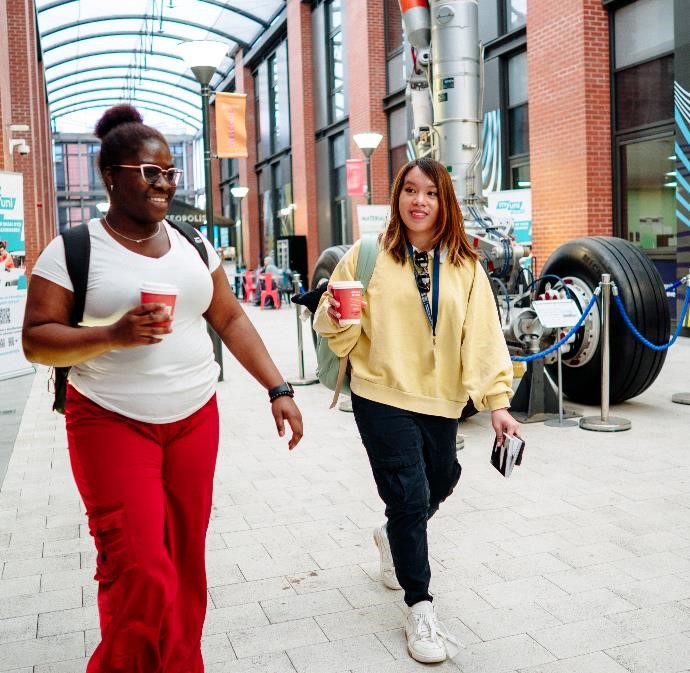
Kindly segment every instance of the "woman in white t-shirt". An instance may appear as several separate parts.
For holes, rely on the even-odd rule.
[[[120,105],[107,110],[95,128],[101,143],[99,167],[111,204],[105,217],[88,222],[91,248],[84,319],[79,328],[69,326],[74,292],[67,270],[62,236],[53,240],[37,260],[30,283],[23,336],[24,349],[29,360],[52,366],[71,366],[66,406],[68,444],[74,477],[86,507],[90,531],[95,538],[101,641],[88,664],[88,673],[164,670],[168,673],[203,673],[200,642],[206,607],[205,539],[210,513],[219,424],[215,393],[218,371],[206,325],[207,320],[240,363],[266,388],[279,435],[284,436],[286,420],[293,431],[287,447],[292,450],[302,437],[302,420],[290,386],[285,383],[259,336],[235,298],[211,245],[206,240],[209,267],[186,238],[164,221],[181,172],[174,166],[168,143],[159,131],[144,125],[139,112],[130,105]],[[140,288],[143,282],[174,284],[179,289],[172,322],[164,304],[140,302]]]

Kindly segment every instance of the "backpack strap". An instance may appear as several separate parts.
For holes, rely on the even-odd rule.
[[[73,305],[70,320],[72,326],[76,326],[82,321],[84,313],[90,256],[90,237],[87,223],[62,231],[67,271],[73,286]]]
[[[176,222],[166,219],[167,223],[185,237],[195,248],[207,267],[209,266],[208,253],[207,249],[199,232],[190,224],[183,222]]]
[[[363,283],[363,293],[366,292],[374,270],[379,252],[378,238],[373,236],[364,236],[361,239],[355,275],[355,279]],[[345,376],[349,359],[349,354],[340,358],[338,374],[335,387],[332,402],[329,408],[333,408],[336,405]]]

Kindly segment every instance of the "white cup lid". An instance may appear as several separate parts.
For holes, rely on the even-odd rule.
[[[161,283],[153,282],[146,282],[141,284],[140,290],[144,292],[149,292],[159,294],[172,294],[177,295],[179,291],[178,287],[170,284]]]
[[[334,289],[348,289],[363,288],[362,282],[357,280],[353,281],[336,281],[331,284]]]

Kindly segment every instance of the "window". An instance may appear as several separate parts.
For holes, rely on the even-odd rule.
[[[54,157],[55,173],[56,189],[59,191],[65,189],[65,174],[64,151],[64,146],[60,143],[55,143],[54,148]],[[64,220],[66,223],[66,214]],[[59,221],[62,225],[62,220]]]
[[[273,152],[279,147],[280,127],[280,99],[278,91],[278,74],[276,54],[273,54],[268,60],[269,88],[269,102],[270,112],[269,116],[270,124],[271,152]]]
[[[623,195],[623,237],[642,248],[659,252],[676,245],[676,233],[675,196],[676,178],[673,134],[626,143],[621,146],[621,184]]]
[[[505,0],[506,8],[505,7],[506,17],[506,27],[508,32],[526,25],[527,5],[527,0]]]
[[[99,170],[98,169],[98,155],[100,151],[100,145],[96,143],[88,143],[86,148],[87,152],[87,163],[88,179],[87,186],[88,190],[98,189],[102,183]]]
[[[614,12],[615,68],[620,69],[661,55],[672,51],[674,47],[674,0],[639,0]]]
[[[330,142],[331,179],[331,216],[333,245],[349,243],[351,238],[348,225],[347,206],[346,163],[347,154],[345,133],[340,133],[331,137]]]
[[[529,135],[527,73],[527,57],[526,52],[522,52],[508,59],[507,65],[508,87],[508,151],[510,170],[510,180],[512,188],[529,187]]]
[[[405,106],[391,111],[389,115],[389,140],[390,154],[389,158],[390,172],[390,181],[392,182],[400,169],[408,162],[407,144],[410,133],[408,125],[407,112]]]
[[[342,11],[341,0],[332,0],[327,6],[327,41],[328,75],[329,121],[333,122],[343,117],[345,113],[344,72],[344,56],[342,22]]]

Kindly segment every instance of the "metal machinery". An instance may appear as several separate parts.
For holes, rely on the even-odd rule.
[[[429,156],[442,162],[450,173],[463,214],[467,236],[480,255],[494,287],[505,337],[513,355],[542,351],[563,335],[542,326],[531,304],[535,298],[571,298],[584,310],[604,273],[610,273],[631,318],[646,337],[659,344],[669,339],[669,309],[663,283],[652,262],[637,248],[623,239],[598,237],[575,239],[558,248],[543,267],[541,279],[534,279],[519,264],[526,251],[514,240],[512,219],[495,217],[486,211],[486,200],[482,194],[481,165],[482,145],[483,51],[478,38],[478,0],[400,0],[407,39],[412,49],[412,71],[408,84],[408,100],[414,120],[413,141],[417,157]],[[640,394],[654,381],[664,362],[665,352],[651,352],[634,339],[618,315],[614,315],[611,326],[612,351],[610,401],[616,403]],[[596,304],[577,334],[562,348],[564,393],[573,400],[590,404],[599,403],[601,374],[599,339],[600,315]],[[315,266],[312,288],[326,280],[347,247],[339,246],[325,250]],[[547,370],[554,374],[556,354],[546,357]]]

